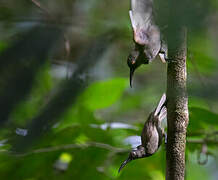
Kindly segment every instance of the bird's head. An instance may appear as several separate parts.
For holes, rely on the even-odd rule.
[[[143,52],[144,51],[142,51],[139,49],[135,49],[133,50],[132,50],[127,59],[127,64],[130,69],[130,87],[132,87],[132,81],[133,75],[136,69],[142,64],[148,64],[148,62],[146,62],[146,58]]]
[[[128,158],[122,163],[120,167],[118,172],[120,172],[126,165],[128,163],[133,160],[146,157],[150,155],[146,154],[145,149],[141,144],[140,146],[138,146],[136,150],[132,150],[129,154]]]

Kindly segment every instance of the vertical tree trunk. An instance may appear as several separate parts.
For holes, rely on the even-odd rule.
[[[188,122],[188,100],[186,90],[186,33],[186,29],[180,26],[176,26],[172,24],[169,28],[168,35],[169,60],[167,74],[167,112],[168,110],[167,119],[167,128],[168,126],[167,135],[167,146],[166,161],[167,161],[166,178],[168,180],[183,180],[185,175],[185,155],[186,137],[186,133]]]

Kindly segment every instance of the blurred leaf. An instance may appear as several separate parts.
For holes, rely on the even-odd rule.
[[[190,131],[200,130],[205,128],[214,127],[214,128],[217,127],[218,123],[218,114],[216,114],[208,110],[202,108],[194,107],[189,107],[189,113],[190,119],[188,129]]]
[[[58,124],[57,122],[57,127],[55,129],[56,133],[57,132],[66,128],[73,126],[81,125],[82,126],[87,126],[89,124],[94,123],[98,123],[97,120],[94,115],[93,111],[90,111],[90,110],[83,107],[80,105],[76,104],[72,106],[62,115],[61,120]]]
[[[65,152],[61,154],[59,160],[64,163],[70,163],[71,162],[73,158],[71,154]]]
[[[76,144],[84,144],[90,139],[84,134],[82,134],[78,136],[75,140]]]
[[[159,171],[152,171],[150,174],[152,180],[164,180],[165,178],[163,174]]]
[[[114,166],[110,166],[107,170],[109,171],[107,172],[109,176],[113,179],[118,177],[119,176],[118,171],[118,167]]]
[[[189,36],[191,37],[189,41],[189,47],[188,49],[190,56],[187,58],[191,60],[187,60],[188,66],[192,71],[199,71],[199,72],[204,74],[209,75],[213,74],[216,70],[217,68],[216,57],[213,50],[213,48],[214,50],[213,43],[210,38],[206,32],[203,32],[195,34],[193,36]]]
[[[105,108],[110,106],[118,100],[121,96],[123,92],[128,85],[128,80],[123,78],[117,78],[115,79],[105,81],[97,82],[96,82],[89,86],[84,93],[80,101],[81,101],[84,106],[91,110],[95,110]]]
[[[204,99],[202,98],[190,96],[189,98],[189,102],[188,103],[189,107],[196,107],[206,109],[208,110],[209,108],[208,102]]]
[[[124,111],[133,110],[137,108],[140,108],[143,100],[141,96],[142,95],[138,95],[139,94],[135,95],[129,96],[122,98],[122,101],[120,103],[120,111]]]
[[[37,74],[37,75],[31,91],[28,97],[16,106],[15,110],[12,113],[10,118],[13,119],[14,124],[19,125],[24,125],[25,123],[36,115],[42,107],[43,104],[45,104],[48,94],[52,88],[53,86],[51,76],[49,72],[50,64],[48,63],[41,68]]]

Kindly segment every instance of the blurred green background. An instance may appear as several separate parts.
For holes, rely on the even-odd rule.
[[[0,57],[1,61],[0,72],[0,121],[1,125],[0,134],[0,179],[12,180],[79,179],[107,180],[112,179],[136,179],[160,180],[165,179],[165,148],[163,144],[159,151],[151,157],[130,162],[118,175],[118,170],[122,161],[126,159],[131,148],[137,144],[144,123],[149,114],[156,106],[161,96],[166,91],[166,77],[167,65],[162,63],[158,58],[149,65],[140,67],[136,72],[133,82],[133,88],[129,88],[129,70],[126,63],[127,56],[134,45],[132,39],[132,31],[128,14],[130,2],[126,0],[61,0],[38,0],[38,4],[30,0],[21,1],[1,0],[0,5]],[[186,156],[186,179],[191,180],[218,180],[218,162],[217,158],[218,130],[218,50],[218,26],[217,1],[198,1],[192,0],[184,8],[184,21],[188,27],[188,50],[187,57],[189,108],[190,121],[188,129]],[[164,13],[160,9],[161,2],[155,1],[158,5],[157,11]],[[165,20],[159,19],[161,26]]]

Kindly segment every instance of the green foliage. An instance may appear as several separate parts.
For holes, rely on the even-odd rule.
[[[57,128],[57,130],[65,128],[71,126],[75,124],[87,125],[93,123],[98,123],[96,118],[94,115],[94,111],[97,110],[109,107],[117,101],[118,101],[126,87],[127,87],[127,80],[123,78],[116,78],[118,79],[114,79],[100,82],[96,82],[89,86],[81,96],[77,99],[78,104],[74,105],[71,107],[69,109],[65,114],[65,115],[62,119],[61,123]]]
[[[190,116],[189,131],[193,132],[194,131],[199,130],[210,129],[210,130],[218,128],[218,123],[217,125],[218,118],[218,114],[216,114],[208,110],[201,108],[194,107],[190,107],[189,110]]]
[[[0,41],[0,52],[6,49],[7,47],[7,43],[6,43],[2,41],[1,43]]]
[[[213,42],[205,31],[200,33],[195,34],[190,38],[189,42],[188,51],[189,56],[188,57],[188,67],[193,71],[199,71],[199,73],[209,75],[216,72],[217,67],[216,60],[216,56],[213,50],[214,49],[213,44]]]
[[[121,96],[124,90],[127,86],[128,84],[127,79],[122,78],[118,79],[119,78],[116,79],[98,83],[94,83],[88,88],[87,89],[80,100],[84,106],[91,110],[95,110],[105,108],[110,106],[116,102]]]
[[[26,122],[32,118],[37,115],[38,112],[42,109],[42,105],[45,104],[48,98],[48,94],[51,90],[53,86],[52,83],[51,75],[49,73],[50,68],[50,64],[48,63],[44,65],[37,74],[37,76],[34,81],[35,81],[31,91],[29,95],[25,100],[18,104],[14,111],[14,112],[11,113],[11,117],[9,118],[16,120],[16,125],[20,126],[24,126]]]
[[[19,101],[10,113],[9,119],[5,126],[0,130],[0,178],[8,180],[41,180],[80,179],[109,180],[113,179],[124,180],[134,179],[163,180],[165,176],[165,148],[164,143],[156,154],[150,157],[131,162],[118,174],[119,165],[127,158],[131,146],[123,141],[130,136],[140,136],[143,125],[148,115],[155,107],[161,95],[165,91],[166,83],[166,67],[158,59],[148,65],[141,68],[135,73],[133,88],[129,88],[129,70],[126,64],[126,59],[132,44],[132,32],[128,15],[129,3],[125,0],[118,1],[114,0],[84,0],[78,1],[64,0],[62,1],[39,1],[56,17],[66,17],[60,26],[70,26],[71,19],[73,23],[72,30],[65,34],[69,41],[72,48],[68,59],[73,62],[62,62],[66,55],[64,44],[56,49],[55,54],[48,58],[52,61],[44,64],[36,74],[31,89],[22,101]],[[68,105],[56,122],[51,122],[47,131],[41,137],[37,137],[32,146],[25,152],[19,155],[11,151],[15,136],[22,136],[15,133],[17,128],[28,128],[34,118],[39,115],[61,87],[61,81],[68,81],[62,77],[57,78],[53,73],[53,65],[64,69],[66,64],[77,63],[77,56],[83,55],[82,49],[90,42],[94,41],[97,36],[105,32],[116,36],[111,43],[105,56],[101,57],[102,66],[98,70],[101,81],[94,79],[85,90],[80,92],[74,103]],[[188,128],[188,140],[217,140],[217,135],[212,134],[218,130],[218,112],[217,89],[211,87],[217,87],[217,58],[215,41],[206,30],[200,30],[189,34],[188,49],[188,77],[190,122]],[[5,38],[25,29],[26,26],[33,26],[29,21],[37,20],[43,13],[29,2],[8,1],[0,5],[0,19],[5,21],[0,27],[2,35],[0,43],[0,53],[4,51],[12,42],[10,38]],[[187,142],[187,179],[214,179],[213,175],[216,171],[217,161],[212,155],[217,155],[217,145],[212,143],[207,145],[210,160],[207,166],[200,166],[196,157],[201,150],[202,144]],[[133,126],[133,128],[114,128],[109,124],[118,122]],[[19,21],[36,13],[33,17],[24,22],[15,23],[14,21]],[[209,1],[214,5],[213,9],[218,7],[216,1]],[[49,116],[41,119],[42,123]],[[59,74],[63,74],[63,70],[59,70]],[[64,94],[62,101],[66,100]],[[206,90],[211,90],[209,95]],[[55,108],[52,113],[57,113]],[[214,27],[210,27],[210,33]],[[31,42],[27,41],[31,48]],[[203,77],[200,81],[198,76]],[[6,72],[12,74],[15,72]],[[85,82],[89,80],[85,78]]]

